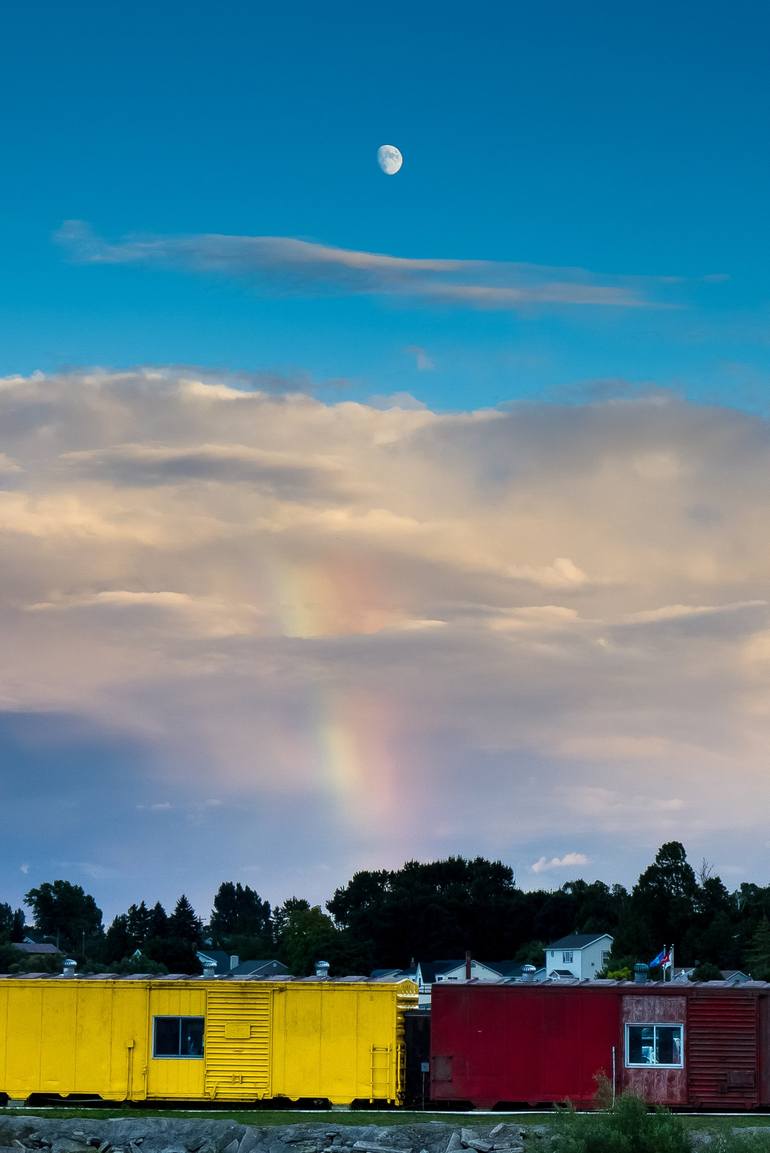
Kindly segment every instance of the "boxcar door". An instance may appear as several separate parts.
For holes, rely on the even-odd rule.
[[[266,983],[244,982],[225,982],[207,991],[207,1003],[205,1047],[205,1094],[212,1099],[257,1100],[272,1096],[271,1080],[272,987]]]

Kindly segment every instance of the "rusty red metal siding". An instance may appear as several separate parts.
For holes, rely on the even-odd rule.
[[[692,1107],[751,1109],[760,1103],[759,1033],[760,1007],[759,997],[751,990],[723,989],[719,991],[694,987],[689,998],[688,1028],[685,1042],[688,1077],[688,1101]]]
[[[616,986],[607,987],[483,984],[434,985],[432,994],[431,1057],[431,1093],[434,1101],[466,1101],[487,1109],[503,1102],[533,1104],[570,1100],[582,1105],[591,1104],[596,1091],[596,1076],[600,1073],[611,1076],[613,1046],[619,1063],[619,992]]]
[[[688,1104],[687,1059],[686,1053],[687,1025],[687,996],[660,993],[652,986],[649,991],[642,993],[637,991],[623,995],[621,1012],[623,1031],[622,1048],[623,1052],[621,1085],[624,1091],[632,1092],[651,1103],[669,1106],[682,1106]],[[625,1024],[679,1024],[684,1027],[685,1047],[684,1068],[628,1068],[625,1064],[627,1056],[625,1049]]]

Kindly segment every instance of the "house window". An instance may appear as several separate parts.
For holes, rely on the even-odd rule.
[[[683,1025],[626,1024],[626,1067],[649,1066],[679,1068],[683,1067]]]
[[[573,950],[566,950],[562,952],[562,963],[573,963]]]
[[[603,969],[607,967],[610,957],[610,951],[604,950],[601,955],[601,966]]]
[[[187,1017],[155,1016],[154,1021],[154,1039],[153,1056],[160,1058],[202,1058],[204,1053],[204,1017]]]

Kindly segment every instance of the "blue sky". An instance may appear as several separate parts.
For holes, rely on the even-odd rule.
[[[5,271],[0,302],[4,370],[25,372],[77,364],[193,363],[228,368],[312,372],[317,382],[345,380],[352,396],[388,393],[404,386],[437,407],[478,406],[603,378],[656,383],[695,395],[740,397],[746,403],[768,370],[766,260],[770,187],[766,150],[770,82],[767,11],[762,4],[619,7],[615,4],[482,5],[472,11],[444,5],[255,5],[41,4],[11,4],[4,15],[2,240]],[[67,219],[86,220],[105,237],[215,233],[300,237],[335,246],[408,257],[479,259],[586,268],[599,275],[683,278],[661,307],[626,313],[588,309],[493,311],[395,304],[381,299],[270,294],[224,277],[76,266],[51,239]],[[382,140],[398,142],[407,160],[398,178],[383,179],[373,157]],[[428,348],[436,372],[417,374],[410,347]]]
[[[629,882],[664,840],[677,835],[736,883],[768,868],[761,812],[770,649],[767,563],[770,189],[770,15],[765,4],[387,3],[9,3],[0,16],[0,644],[0,780],[17,829],[41,831],[0,845],[8,900],[62,872],[91,888],[110,913],[139,898],[172,902],[184,887],[203,912],[220,879],[245,879],[274,901],[298,892],[320,901],[356,869],[460,851],[504,857],[524,884],[561,883],[571,871]],[[376,167],[376,148],[387,141],[403,150],[403,170],[389,178]],[[726,774],[742,781],[724,804]]]

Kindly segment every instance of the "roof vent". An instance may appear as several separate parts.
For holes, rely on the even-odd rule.
[[[531,983],[534,981],[534,975],[536,971],[536,967],[530,964],[526,964],[522,967],[521,976],[522,982]]]
[[[212,978],[216,976],[217,966],[216,962],[212,959],[207,959],[202,962],[202,967],[203,975],[208,978]]]
[[[77,970],[77,960],[67,958],[64,960],[63,965],[62,976],[67,977],[75,977]]]
[[[648,979],[648,964],[641,962],[639,962],[634,964],[634,984],[646,984]]]
[[[328,961],[319,960],[315,962],[315,976],[320,979],[324,979],[328,978],[330,965]]]

